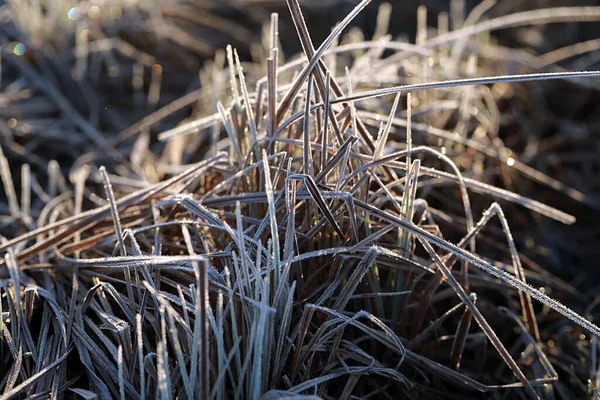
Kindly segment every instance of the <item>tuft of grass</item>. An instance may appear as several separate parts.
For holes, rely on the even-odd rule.
[[[15,81],[2,83],[0,100],[20,110],[0,145],[0,170],[4,191],[0,252],[0,399],[46,397],[199,399],[254,398],[450,398],[493,397],[565,398],[574,393],[597,396],[599,328],[593,320],[593,304],[584,314],[570,308],[578,291],[525,257],[512,227],[511,213],[575,224],[575,217],[550,205],[509,190],[514,177],[546,186],[584,207],[598,207],[593,197],[529,166],[502,143],[500,97],[516,83],[569,79],[574,86],[592,91],[600,71],[570,70],[556,65],[565,58],[598,51],[594,41],[538,56],[512,54],[518,70],[509,75],[493,56],[504,49],[488,35],[493,30],[565,21],[597,21],[600,8],[553,8],[484,19],[494,2],[484,1],[465,18],[460,1],[452,1],[452,31],[446,14],[440,16],[438,30],[426,27],[427,9],[419,7],[416,44],[396,39],[389,33],[391,6],[381,5],[373,40],[349,25],[371,2],[361,0],[316,49],[299,1],[286,1],[304,54],[283,62],[277,13],[264,28],[263,48],[254,48],[254,62],[244,62],[233,45],[220,52],[201,70],[200,79],[212,82],[175,100],[157,57],[127,42],[117,33],[74,45],[65,59],[48,57],[33,42],[46,40],[40,27],[14,34],[31,41],[30,60],[1,53]],[[200,54],[213,48],[173,22],[187,19],[210,27],[202,5],[155,3],[156,10],[134,2],[121,9],[123,19],[99,21],[103,29],[131,21],[156,24],[151,34]],[[132,67],[130,93],[147,101],[137,109],[145,118],[124,127],[117,111],[110,123],[93,112],[104,84],[92,84],[99,59],[108,67]],[[27,14],[51,20],[54,9],[44,2],[11,2],[12,29],[23,25]],[[51,77],[47,63],[76,71],[65,83]],[[56,145],[71,142],[77,157],[64,158]],[[191,116],[170,130],[166,121],[192,109]],[[5,156],[4,149],[31,160],[21,166]],[[116,135],[103,134],[111,122],[120,129]],[[85,99],[89,113],[83,112],[76,100]]]

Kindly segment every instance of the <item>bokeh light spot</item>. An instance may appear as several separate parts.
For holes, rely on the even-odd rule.
[[[154,64],[151,69],[152,75],[157,76],[162,74],[162,69],[161,65],[157,64]]]
[[[74,21],[80,18],[81,17],[81,13],[77,7],[74,7],[70,9],[69,10],[67,14],[67,15],[69,19]]]
[[[91,6],[88,10],[88,16],[93,19],[95,19],[99,17],[100,15],[100,8],[97,6]]]
[[[19,43],[17,44],[16,44],[13,51],[15,55],[20,56],[24,55],[25,51],[25,46],[23,43]]]

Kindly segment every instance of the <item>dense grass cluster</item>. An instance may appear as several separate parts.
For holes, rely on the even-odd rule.
[[[389,35],[391,7],[381,4],[372,40],[348,25],[371,1],[362,0],[316,49],[297,0],[287,2],[304,53],[285,62],[280,48],[278,15],[273,13],[253,51],[255,62],[242,63],[234,47],[223,49],[199,72],[203,86],[184,95],[180,78],[166,74],[179,59],[157,57],[144,50],[170,40],[194,52],[212,54],[212,45],[201,47],[208,29],[207,8],[159,2],[160,19],[149,6],[124,3],[104,20],[87,4],[78,10],[74,44],[51,57],[35,45],[46,33],[31,25],[25,55],[13,55],[15,43],[3,45],[0,101],[10,108],[3,115],[0,167],[5,195],[2,204],[0,287],[0,398],[159,398],[163,399],[390,398],[570,398],[593,395],[597,383],[599,329],[591,320],[592,307],[583,317],[564,304],[577,290],[519,254],[504,208],[568,224],[576,223],[572,215],[503,188],[514,174],[558,191],[588,207],[598,207],[590,196],[522,163],[499,137],[503,114],[499,105],[514,83],[568,78],[578,88],[595,91],[600,71],[568,72],[558,62],[598,48],[575,45],[542,57],[501,48],[490,35],[493,30],[555,22],[600,20],[600,7],[544,9],[491,19],[482,18],[495,1],[484,1],[462,19],[460,9],[439,16],[437,29],[427,28],[426,8],[418,8],[416,44]],[[16,23],[2,26],[17,38],[27,11],[21,2],[9,1],[2,14]],[[94,113],[98,106],[114,102],[141,120],[133,125],[111,112]],[[193,116],[170,130],[163,126],[192,106]],[[137,48],[124,39],[135,26],[152,39],[137,39]],[[177,17],[193,21],[199,28],[191,33],[176,26]],[[233,37],[243,41],[244,30],[230,21]],[[52,10],[41,7],[38,18],[52,18]],[[29,161],[17,166],[20,155]]]

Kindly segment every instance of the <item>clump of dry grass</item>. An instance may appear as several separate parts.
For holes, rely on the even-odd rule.
[[[397,398],[466,398],[480,395],[561,398],[592,392],[597,385],[597,325],[572,310],[562,302],[577,291],[529,261],[523,262],[503,209],[514,204],[534,214],[572,225],[573,216],[493,184],[513,173],[555,189],[584,204],[595,205],[589,196],[527,166],[501,142],[497,97],[515,82],[568,79],[583,87],[593,86],[599,71],[569,72],[555,67],[556,57],[541,71],[499,76],[496,55],[501,49],[488,35],[494,29],[559,21],[600,19],[600,8],[561,8],[480,20],[492,2],[483,2],[464,21],[456,17],[450,32],[447,14],[439,17],[438,31],[427,30],[425,8],[419,8],[416,45],[394,39],[387,33],[389,5],[382,5],[374,39],[368,42],[355,30],[341,36],[348,24],[370,1],[364,0],[315,49],[297,0],[287,2],[305,54],[283,64],[275,13],[263,36],[265,63],[242,64],[236,51],[229,47],[201,72],[213,84],[164,106],[107,141],[88,120],[64,107],[60,93],[36,84],[63,109],[62,116],[90,136],[82,147],[88,152],[74,164],[65,180],[56,161],[48,163],[47,187],[43,187],[27,163],[19,170],[2,155],[0,166],[6,197],[2,244],[0,372],[2,397],[166,398]],[[152,138],[166,118],[199,99],[205,113]],[[557,379],[566,362],[577,369],[570,387]],[[15,62],[30,81],[38,73],[30,64]],[[593,340],[585,340],[572,327],[581,327]],[[570,325],[573,338],[555,332]],[[572,353],[585,361],[578,367]],[[34,144],[31,153],[43,153]]]

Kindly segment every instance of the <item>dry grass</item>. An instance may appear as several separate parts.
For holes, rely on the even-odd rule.
[[[15,42],[3,45],[0,101],[6,105],[2,129],[0,168],[4,190],[0,276],[0,398],[331,398],[575,398],[598,396],[598,327],[592,322],[594,302],[582,315],[568,308],[581,293],[520,253],[509,220],[511,213],[576,225],[574,216],[505,188],[515,176],[548,187],[584,207],[598,209],[597,199],[527,165],[503,143],[499,132],[507,112],[498,108],[515,83],[567,79],[578,89],[595,91],[600,71],[575,71],[559,66],[562,60],[599,51],[593,41],[541,55],[507,50],[489,36],[493,30],[559,22],[600,20],[600,8],[552,8],[488,19],[483,17],[495,1],[483,1],[463,21],[458,1],[452,15],[440,14],[437,29],[427,28],[425,8],[419,8],[415,45],[388,35],[390,7],[381,5],[373,40],[348,25],[371,1],[363,0],[316,49],[297,0],[287,2],[304,54],[285,62],[280,48],[278,15],[273,14],[253,52],[254,62],[242,63],[234,47],[219,51],[200,71],[201,89],[182,90],[181,78],[166,71],[183,71],[186,58],[169,59],[173,53],[147,50],[172,45],[200,53],[209,7],[198,6],[193,20],[190,5],[149,7],[133,4],[122,8],[119,21],[85,18],[77,21],[98,24],[83,40],[48,56],[34,41],[44,41],[44,32],[34,27],[24,37],[9,21],[23,21],[22,2],[3,8],[3,31],[27,44],[24,56],[12,55]],[[199,30],[187,33],[173,22],[187,13]],[[144,31],[134,46],[125,40],[127,29]],[[114,111],[96,113],[98,106],[114,101]],[[191,117],[170,130],[169,120],[181,120],[191,108]],[[239,32],[222,31],[234,41]],[[65,36],[82,36],[79,28]]]

